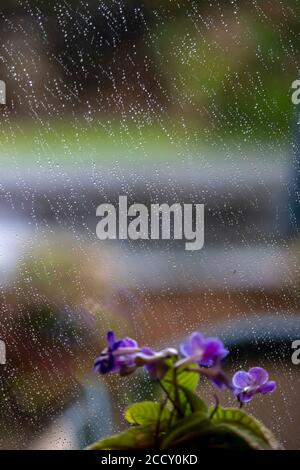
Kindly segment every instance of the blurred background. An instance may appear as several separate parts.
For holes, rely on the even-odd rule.
[[[278,382],[278,390],[271,397],[253,400],[248,409],[268,425],[286,448],[299,449],[300,368],[291,363],[291,342],[300,338],[300,232],[300,138],[297,106],[292,104],[292,82],[300,77],[300,1],[240,1],[104,0],[79,1],[0,1],[0,77],[7,85],[7,104],[0,106],[0,336],[7,344],[7,364],[0,367],[0,398],[1,448],[80,448],[101,437],[123,428],[122,410],[131,401],[152,396],[155,390],[145,375],[123,379],[95,377],[92,373],[93,360],[104,346],[105,331],[114,328],[119,336],[129,335],[152,347],[175,346],[195,329],[211,335],[220,335],[232,353],[227,364],[228,374],[238,369],[262,364]],[[200,252],[184,251],[184,241],[99,241],[96,237],[96,207],[103,202],[117,203],[119,195],[127,195],[130,203],[205,203],[205,246]],[[201,384],[209,402],[214,392],[206,383]],[[220,397],[223,404],[233,404],[229,395]]]

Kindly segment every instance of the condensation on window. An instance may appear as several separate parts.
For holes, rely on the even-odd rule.
[[[300,448],[300,436],[294,429],[300,418],[299,367],[292,363],[292,342],[300,338],[299,296],[300,158],[298,105],[291,100],[299,78],[299,5],[297,1],[202,2],[191,0],[179,2],[115,0],[37,2],[32,0],[11,2],[1,7],[0,22],[0,296],[1,316],[0,399],[1,449],[81,449],[96,440],[124,428],[123,409],[135,399],[150,399],[153,395],[153,385],[144,373],[121,380],[93,374],[93,362],[103,347],[107,330],[136,338],[140,344],[154,347],[175,346],[194,330],[222,338],[231,353],[225,367],[229,373],[261,363],[278,383],[277,391],[267,400],[250,403],[249,411],[259,416],[287,448]],[[186,241],[170,230],[169,237],[111,238],[101,241],[97,235],[97,207],[103,203],[118,208],[120,196],[126,196],[128,205],[141,203],[149,212],[152,204],[204,204],[204,245],[200,249],[186,250]],[[210,385],[202,381],[203,393],[211,400]],[[233,404],[230,394],[223,395],[222,404]]]

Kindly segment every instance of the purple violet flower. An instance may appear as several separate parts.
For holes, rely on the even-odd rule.
[[[220,367],[215,367],[217,368],[208,368],[202,369],[202,374],[211,380],[214,385],[221,390],[228,389],[232,390],[232,386],[229,380],[222,370],[221,371]]]
[[[148,356],[149,358],[153,358],[155,357],[155,353],[152,349],[148,347],[144,347],[141,351],[142,354],[139,355],[139,361],[144,364],[145,369],[146,369],[151,377],[155,378],[158,374],[157,373],[157,369],[158,363],[156,360],[154,363],[150,362],[148,364]],[[161,361],[158,362],[161,363]]]
[[[135,361],[136,355],[140,350],[136,341],[130,338],[126,337],[123,339],[117,340],[113,331],[109,331],[107,334],[107,348],[104,349],[94,363],[94,372],[97,372],[101,374],[106,374],[110,372],[120,372],[122,375],[130,373],[134,371],[136,367]]]
[[[198,363],[200,366],[209,367],[215,366],[217,364],[224,358],[228,355],[228,351],[221,340],[217,338],[205,338],[202,334],[198,332],[193,332],[185,342],[181,345],[180,350],[182,354],[186,359],[186,361]]]
[[[252,399],[254,395],[259,393],[264,394],[272,392],[276,389],[276,381],[269,381],[269,376],[266,370],[262,368],[258,367],[250,368],[248,372],[244,371],[239,371],[234,374],[232,381],[234,392],[240,402],[244,403],[248,402]]]
[[[167,348],[159,352],[154,352],[150,347],[144,347],[141,351],[136,358],[136,365],[143,365],[153,379],[162,379],[168,369],[168,367],[166,363],[166,359],[172,357],[178,357],[178,350],[171,348]]]

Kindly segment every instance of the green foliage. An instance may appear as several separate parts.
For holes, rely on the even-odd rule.
[[[152,426],[138,426],[130,428],[126,431],[117,435],[104,439],[88,447],[88,450],[126,450],[135,449],[152,448],[155,443],[155,435]]]
[[[274,18],[270,10],[263,21],[258,20],[258,15],[249,9],[246,5],[240,9],[238,23],[229,6],[223,9],[224,18],[220,21],[218,10],[212,11],[210,18],[214,23],[214,30],[206,30],[201,16],[187,15],[185,10],[171,22],[157,24],[156,36],[156,57],[161,66],[168,64],[168,82],[174,100],[178,99],[186,114],[195,112],[203,127],[208,126],[210,135],[221,132],[228,136],[252,143],[254,137],[260,140],[284,139],[288,135],[293,112],[293,106],[291,100],[291,84],[298,76],[296,63],[287,53],[292,43],[296,52],[299,47],[299,35],[294,31],[299,26],[292,15],[287,19],[282,12],[278,12]],[[281,26],[281,21],[288,21],[288,26],[283,32]]]
[[[162,449],[169,449],[167,448],[178,446],[182,439],[186,440],[186,438],[194,434],[194,431],[201,434],[211,428],[211,423],[206,413],[200,412],[196,412],[184,418],[179,420],[170,430],[167,434],[162,443]]]
[[[271,432],[264,427],[261,423],[241,410],[237,409],[225,409],[218,407],[216,411],[211,413],[210,417],[204,411],[196,411],[189,416],[178,421],[167,434],[162,443],[162,448],[167,449],[173,447],[189,446],[196,447],[221,448],[258,449],[277,449],[280,447]]]
[[[125,411],[125,418],[132,426],[126,431],[113,437],[104,439],[90,447],[90,449],[143,449],[147,448],[156,449],[226,449],[268,450],[281,448],[271,432],[258,421],[239,408],[222,408],[218,404],[213,408],[209,408],[196,392],[200,375],[203,371],[197,364],[185,362],[178,363],[178,357],[174,356],[165,360],[166,372],[162,379],[157,379],[164,394],[161,403],[149,401],[132,404]]]
[[[194,391],[198,381],[194,377],[194,373],[189,374],[194,378],[189,380],[185,371],[171,378],[170,371],[168,371],[163,381],[163,386],[167,393],[167,397],[161,404],[156,402],[143,402],[134,404],[128,407],[125,412],[125,418],[133,426],[126,431],[110,438],[104,439],[88,448],[92,450],[135,449],[155,448],[159,449],[186,448],[203,448],[212,449],[216,448],[241,449],[279,449],[280,446],[270,431],[264,427],[261,423],[240,409],[232,408],[223,408],[219,406],[210,410],[205,403]],[[171,404],[171,408],[166,407]],[[177,400],[176,404],[173,398]]]
[[[212,422],[218,426],[220,425],[239,436],[248,444],[250,448],[257,449],[278,449],[280,446],[272,434],[264,425],[254,418],[250,416],[245,412],[241,410],[233,408],[223,408],[219,407],[213,415],[212,418]]]
[[[176,383],[178,387],[182,387],[191,391],[195,390],[198,384],[199,380],[199,373],[195,372],[192,372],[184,370],[183,371],[179,370],[177,372],[171,367],[170,367],[163,378],[162,383],[167,390],[172,391],[175,387]],[[195,364],[191,363],[191,367]]]
[[[184,370],[176,370],[170,366],[163,379],[161,382],[161,384],[167,395],[172,403],[174,404],[177,411],[183,415],[187,414],[189,401],[186,393],[187,391],[194,392],[198,384],[199,380],[199,374],[195,372],[192,372]]]
[[[208,415],[209,410],[205,402],[197,395],[187,388],[183,387],[181,387],[181,389],[185,395],[188,405],[187,410],[186,408],[185,414],[188,415],[189,413],[200,412],[203,414]]]
[[[125,418],[129,423],[134,424],[147,425],[152,424],[156,424],[159,419],[161,423],[167,423],[171,418],[171,412],[167,408],[162,406],[160,403],[148,401],[136,403],[129,406],[125,411]]]

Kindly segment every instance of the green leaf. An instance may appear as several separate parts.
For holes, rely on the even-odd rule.
[[[208,416],[208,411],[203,406],[203,402],[199,399],[201,401],[195,400],[196,406],[203,407],[203,411],[197,411],[177,421],[167,433],[161,435],[160,439],[163,435],[163,440],[160,446],[161,449],[176,448],[174,449],[183,448],[215,449],[219,448],[228,449],[277,449],[281,448],[269,430],[268,430],[258,421],[241,410],[233,408],[224,409],[219,407],[210,419]],[[139,449],[155,448],[158,443],[156,440],[156,425],[137,425],[118,435],[104,439],[92,445],[87,449],[94,450],[116,450]]]
[[[154,428],[150,426],[135,426],[137,427],[132,427],[126,431],[111,437],[106,438],[93,444],[86,449],[88,450],[122,450],[139,449],[143,449],[152,448],[155,443],[155,435]]]
[[[183,370],[182,371],[178,370],[174,372],[174,368],[170,367],[161,382],[164,388],[172,401],[176,403],[178,407],[181,411],[183,416],[185,413],[188,400],[183,390],[183,389],[190,390],[192,393],[196,388],[199,381],[199,374],[196,372],[194,372]],[[177,385],[177,389],[178,395],[176,392],[176,383]]]
[[[206,404],[197,394],[190,390],[184,387],[180,387],[180,388],[184,393],[186,397],[190,410],[191,413],[197,412],[197,411],[207,415],[208,417],[209,410]]]
[[[213,414],[212,421],[217,426],[221,425],[223,429],[234,432],[237,436],[238,435],[253,449],[278,449],[281,447],[272,434],[263,424],[243,411],[235,408],[223,408],[219,407],[215,413]]]
[[[208,417],[207,410],[195,412],[188,416],[178,421],[169,431],[163,441],[162,445],[162,449],[173,448],[187,447],[212,448],[243,449],[278,449],[280,446],[271,433],[260,422],[248,415],[244,411],[237,409],[223,409],[220,406],[210,420]]]
[[[151,424],[156,423],[159,418],[161,424],[169,422],[171,413],[165,406],[162,410],[161,405],[156,402],[146,401],[133,404],[128,407],[125,412],[125,418],[129,423],[134,424]]]
[[[176,372],[176,379],[178,386],[180,386],[193,391],[195,390],[198,384],[199,380],[199,374],[196,372],[178,369]],[[170,388],[170,384],[174,384],[174,371],[173,364],[170,362],[170,366],[163,379],[162,378],[162,382],[166,387]],[[197,367],[197,364],[191,363],[188,365],[191,367]]]
[[[171,429],[167,434],[162,444],[162,449],[166,449],[172,446],[178,440],[182,438],[193,434],[195,431],[198,432],[201,430],[206,430],[211,428],[212,424],[208,418],[206,413],[196,412],[178,421]]]
[[[195,390],[199,382],[199,375],[197,372],[185,371],[179,371],[177,374],[177,380],[178,386],[182,387],[188,390],[193,391]]]
[[[230,429],[227,428],[226,425],[215,426],[212,422],[205,420],[201,425],[196,427],[189,432],[181,435],[175,440],[169,443],[168,448],[178,449],[182,448],[186,449],[193,449],[197,448],[201,449],[223,449],[250,450],[251,448],[244,439]]]

